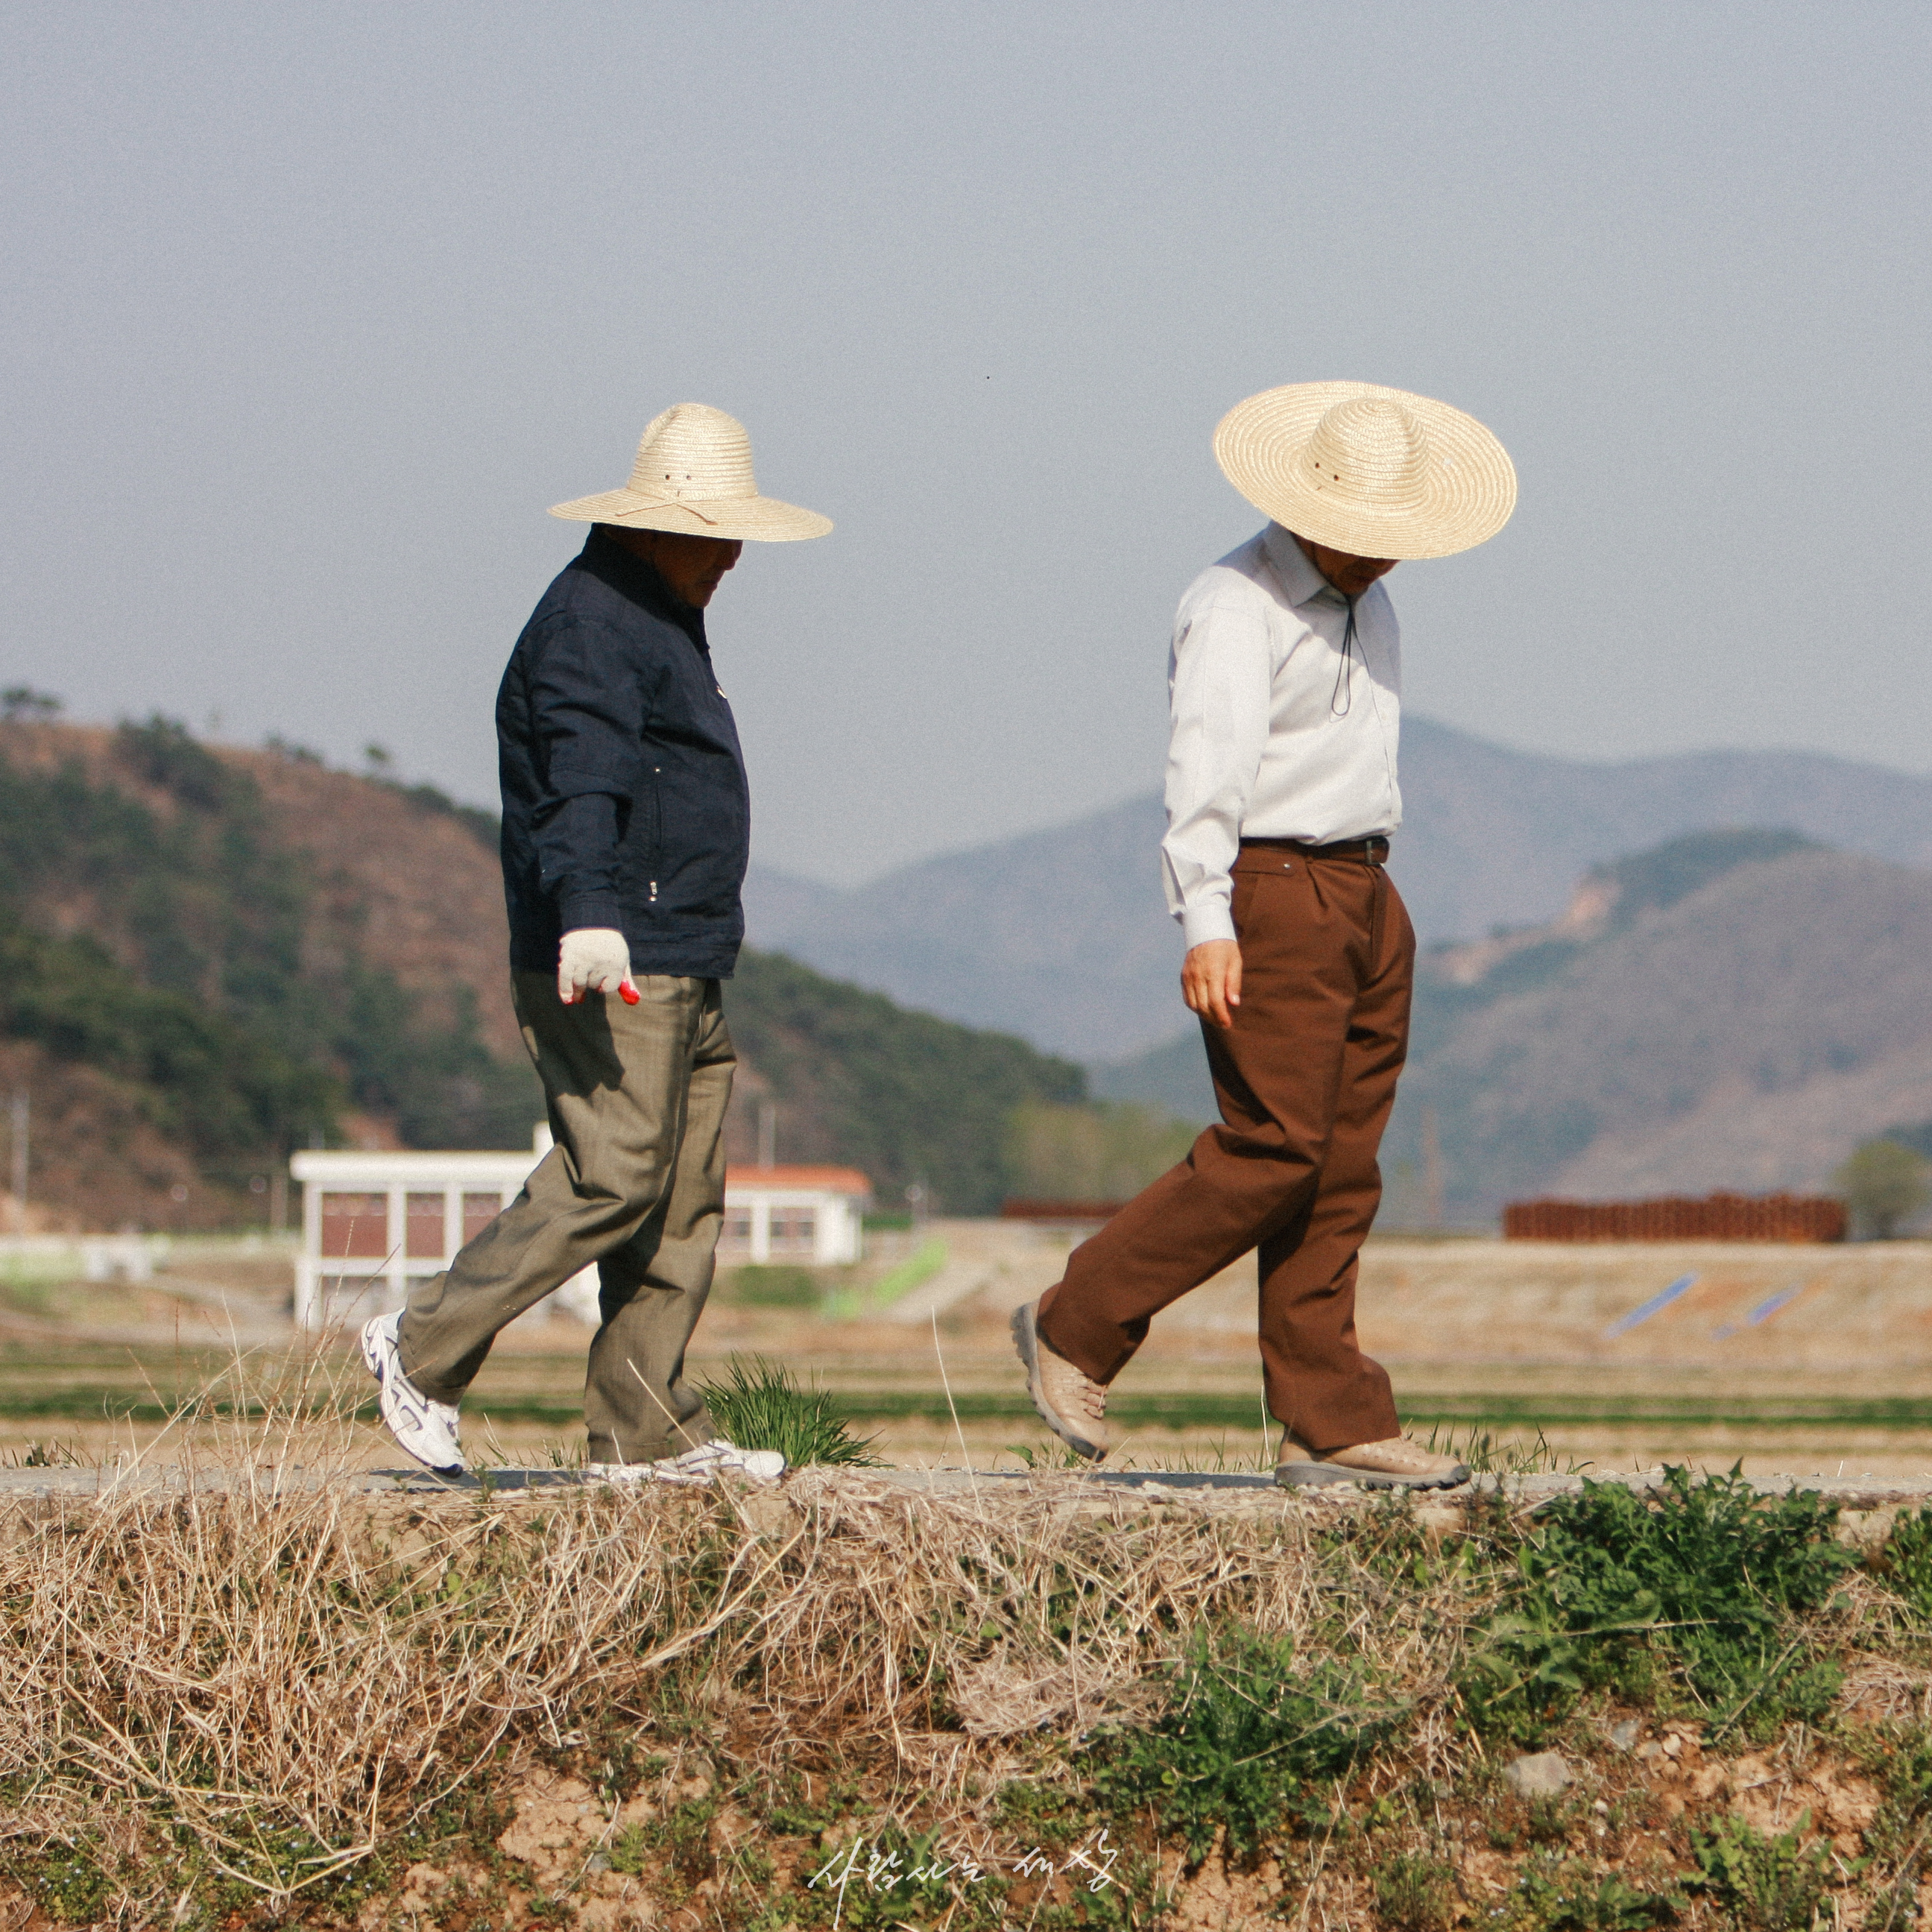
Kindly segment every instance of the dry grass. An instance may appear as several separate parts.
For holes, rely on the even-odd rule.
[[[1094,1740],[1143,1731],[1165,1706],[1170,1670],[1201,1633],[1234,1628],[1293,1639],[1298,1672],[1345,1665],[1401,1722],[1335,1795],[1329,1822],[1245,1870],[1219,1855],[1191,1867],[1149,1814],[1117,1904],[1089,1898],[1066,1878],[1007,1882],[1006,1912],[1056,1927],[1188,1922],[1189,1901],[1229,1922],[1376,1924],[1376,1858],[1441,1858],[1465,1898],[1510,1900],[1539,1829],[1641,1876],[1669,1815],[1624,1798],[1636,1761],[1610,1759],[1601,1709],[1561,1742],[1621,1810],[1611,1841],[1578,1802],[1553,1825],[1498,1790],[1493,1756],[1464,1722],[1455,1684],[1475,1631],[1508,1587],[1516,1528],[1498,1515],[1444,1544],[1402,1504],[1352,1510],[1319,1499],[1209,1512],[1051,1479],[948,1499],[912,1497],[862,1473],[801,1472],[778,1492],[561,1488],[529,1497],[358,1496],[327,1478],[360,1460],[355,1432],[338,1418],[291,1421],[286,1402],[271,1420],[230,1430],[220,1461],[257,1474],[224,1493],[118,1491],[98,1500],[11,1501],[0,1516],[0,1864],[70,1918],[126,1924],[526,1924],[626,1925],[681,1904],[698,1926],[830,1925],[832,1906],[803,1882],[828,1850],[860,1839],[968,1847],[994,1868],[1084,1818]],[[1868,1656],[1855,1695],[1866,1718],[1907,1716],[1924,1679],[1890,1598],[1858,1579],[1832,1640]],[[1682,1712],[1655,1776],[1724,1798],[1700,1766],[1698,1721]],[[1794,1792],[1820,1778],[1816,1738],[1780,1744]],[[960,1928],[1000,1923],[993,1895],[954,1892]],[[844,1924],[937,1923],[945,1904],[866,1918],[854,1894]],[[1862,1841],[1826,1820],[1849,1861]]]
[[[358,1496],[326,1479],[357,1446],[340,1423],[260,1424],[221,1460],[258,1473],[238,1490],[161,1496],[128,1486],[98,1500],[14,1501],[1,1520],[0,1598],[7,1605],[0,1774],[10,1802],[0,1839],[14,1854],[86,1845],[130,1917],[208,1880],[282,1906],[377,1856],[515,1748],[565,1762],[591,1732],[671,1736],[668,1713],[699,1706],[731,1732],[739,1756],[778,1781],[831,1756],[882,1772],[886,1811],[976,1827],[1011,1738],[1048,1726],[1081,1733],[1145,1696],[1148,1677],[1187,1632],[1220,1617],[1371,1651],[1424,1702],[1442,1694],[1445,1647],[1416,1622],[1386,1623],[1372,1571],[1315,1552],[1323,1518],[1312,1511],[1208,1519],[1090,1495],[1071,1480],[955,1502],[912,1498],[860,1476],[807,1471],[772,1494],[563,1488],[529,1499]],[[1481,1597],[1446,1585],[1432,1616],[1436,1631],[1480,1612]],[[1450,1748],[1446,1727],[1424,1726],[1425,1760]]]

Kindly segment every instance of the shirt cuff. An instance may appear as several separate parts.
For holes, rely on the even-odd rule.
[[[1181,921],[1186,946],[1189,950],[1200,944],[1216,940],[1235,940],[1237,937],[1228,903],[1217,898],[1185,908]]]
[[[616,895],[610,893],[590,892],[561,896],[559,908],[562,930],[566,932],[588,928],[622,929],[621,913]]]

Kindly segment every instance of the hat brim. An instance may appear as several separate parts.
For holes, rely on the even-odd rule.
[[[1517,485],[1513,464],[1498,439],[1478,420],[1440,401],[1388,387],[1357,382],[1331,381],[1288,385],[1262,392],[1235,405],[1216,426],[1214,455],[1227,478],[1246,500],[1285,527],[1325,547],[1364,557],[1417,561],[1454,554],[1486,542],[1506,524],[1515,506]],[[1431,454],[1423,501],[1394,512],[1373,514],[1325,495],[1305,479],[1295,461],[1324,413],[1338,402],[1362,398],[1396,400],[1419,420]]]
[[[768,542],[800,541],[822,536],[835,527],[830,519],[803,508],[761,496],[685,502],[655,500],[628,487],[551,506],[548,514],[563,520],[614,524],[629,528],[669,531],[723,540]]]

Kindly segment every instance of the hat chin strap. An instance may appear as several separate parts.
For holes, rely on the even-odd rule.
[[[692,506],[680,500],[671,500],[648,503],[640,507],[644,511],[658,511],[676,509],[688,512],[710,527],[717,527],[718,520],[707,517]]]

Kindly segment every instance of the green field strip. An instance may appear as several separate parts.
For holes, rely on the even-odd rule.
[[[1660,1398],[1476,1396],[1426,1399],[1398,1405],[1406,1425],[1473,1424],[1489,1426],[1580,1426],[1808,1427],[1820,1425],[1932,1431],[1932,1400],[1912,1398]],[[907,1420],[987,1420],[1031,1416],[1033,1406],[1023,1393],[958,1393],[950,1406],[942,1391],[835,1392],[840,1411],[854,1422]],[[1128,1426],[1244,1428],[1260,1420],[1258,1394],[1114,1394],[1108,1404],[1109,1419]]]
[[[1932,1398],[1890,1398],[1504,1396],[1425,1397],[1398,1406],[1404,1426],[1520,1430],[1604,1427],[1674,1430],[1724,1429],[1776,1432],[1827,1428],[1932,1432]],[[941,1390],[833,1391],[838,1412],[853,1423],[1025,1420],[1035,1418],[1029,1399],[1021,1391],[962,1391],[950,1403]],[[177,1412],[164,1387],[159,1394],[92,1383],[0,1390],[0,1420],[101,1420],[157,1423]],[[1109,1403],[1109,1419],[1127,1428],[1244,1430],[1261,1421],[1258,1395],[1196,1392],[1116,1394]],[[568,1395],[472,1394],[466,1411],[501,1422],[574,1426],[582,1418],[580,1397]],[[196,1404],[207,1418],[258,1418],[267,1412],[263,1404],[213,1400]],[[375,1415],[374,1400],[362,1401],[352,1412],[365,1420]]]

